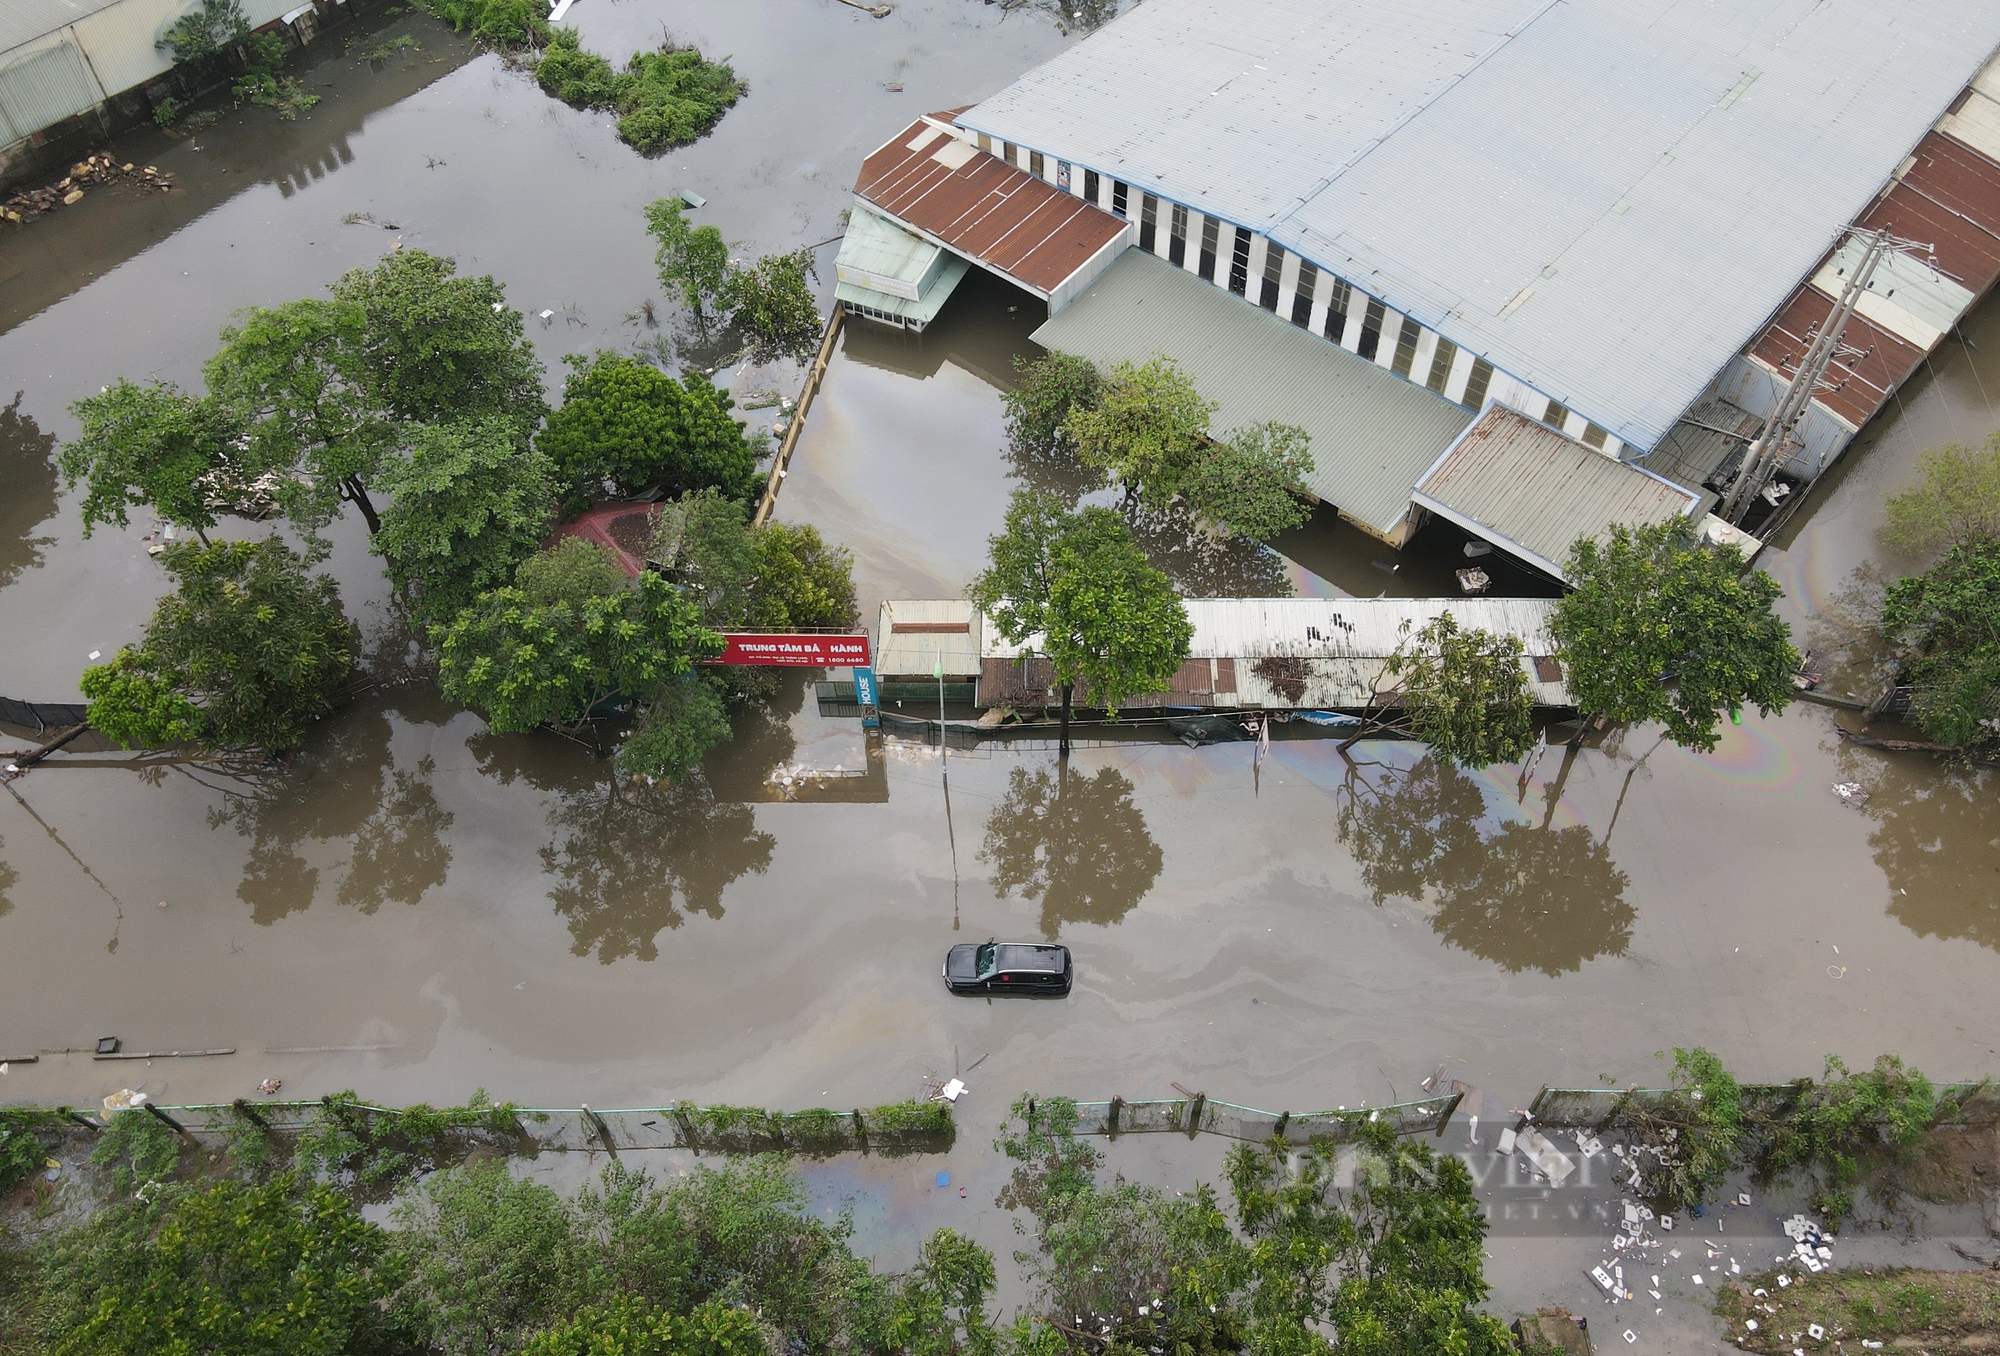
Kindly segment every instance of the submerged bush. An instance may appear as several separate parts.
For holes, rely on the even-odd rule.
[[[578,108],[615,110],[619,115],[620,137],[643,154],[654,154],[696,141],[749,89],[726,62],[710,62],[694,47],[677,48],[670,44],[653,53],[634,53],[623,73],[614,73],[608,60],[582,50],[576,32],[562,29],[548,38],[548,49],[535,68],[536,78],[546,92]],[[465,0],[438,0],[445,4],[469,3]]]
[[[550,30],[546,21],[547,7],[538,0],[427,0],[427,8],[438,17],[451,23],[456,31],[470,31],[473,36],[503,48],[538,47],[551,41]]]

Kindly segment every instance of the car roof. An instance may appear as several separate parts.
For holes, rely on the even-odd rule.
[[[1058,972],[1062,969],[1068,948],[1056,945],[1022,944],[998,944],[996,962],[998,968],[1009,970]]]

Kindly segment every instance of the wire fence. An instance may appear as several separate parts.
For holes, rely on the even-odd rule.
[[[940,1153],[950,1150],[957,1132],[948,1105],[912,1102],[843,1111],[818,1108],[795,1112],[774,1112],[759,1108],[682,1104],[652,1108],[528,1108],[508,1105],[477,1109],[390,1108],[337,1099],[314,1101],[216,1103],[138,1107],[201,1143],[223,1143],[249,1127],[280,1135],[305,1135],[335,1125],[364,1138],[390,1140],[426,1136],[500,1143],[522,1153],[672,1149],[732,1155],[781,1151],[810,1157],[852,1152],[894,1155]],[[104,1120],[63,1109],[73,1120],[100,1129]]]
[[[1316,1142],[1345,1143],[1360,1139],[1369,1125],[1385,1123],[1398,1135],[1443,1132],[1464,1094],[1456,1093],[1404,1103],[1313,1112],[1267,1111],[1210,1099],[1200,1093],[1183,1099],[1130,1101],[1115,1097],[1108,1101],[1076,1103],[1076,1133],[1111,1136],[1142,1133],[1214,1134],[1251,1142],[1265,1142],[1275,1138],[1300,1145]]]

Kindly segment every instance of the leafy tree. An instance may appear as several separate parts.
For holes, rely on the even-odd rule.
[[[81,513],[86,538],[100,522],[127,527],[130,507],[150,505],[164,521],[195,531],[206,544],[206,530],[217,522],[217,512],[209,505],[206,478],[231,466],[238,427],[230,412],[211,397],[187,395],[169,382],[143,387],[121,378],[114,386],[69,407],[82,428],[78,439],[62,446],[58,463],[67,487],[89,482]]]
[[[616,755],[620,771],[654,780],[677,781],[699,766],[707,751],[731,739],[731,725],[719,691],[699,676],[690,675],[657,688]]]
[[[1523,667],[1523,644],[1517,636],[1498,636],[1479,628],[1461,630],[1455,618],[1447,611],[1410,637],[1404,622],[1405,642],[1385,663],[1384,676],[1396,684],[1401,713],[1413,731],[1441,758],[1465,766],[1478,767],[1521,759],[1533,744],[1532,701]]]
[[[1944,559],[1923,574],[1899,581],[1888,589],[1883,608],[1883,631],[1902,657],[1914,694],[1914,712],[1921,728],[1931,739],[1960,748],[2000,740],[2000,537],[1952,545]]]
[[[458,1356],[516,1349],[525,1336],[556,1324],[575,1302],[588,1264],[585,1239],[579,1237],[563,1199],[547,1185],[515,1178],[504,1162],[488,1161],[436,1173],[404,1195],[395,1207],[396,1239],[406,1278],[396,1298],[410,1328],[431,1349]]]
[[[858,624],[859,615],[852,575],[852,555],[845,548],[829,546],[812,525],[790,525],[775,521],[756,527],[749,523],[749,506],[708,490],[683,496],[662,519],[662,534],[677,537],[676,572],[685,579],[685,591],[698,602],[704,623],[717,630],[847,629]]]
[[[761,256],[751,267],[733,271],[726,294],[737,321],[750,335],[753,361],[768,362],[785,355],[801,362],[812,355],[820,339],[822,320],[807,279],[818,281],[813,251],[803,247],[793,252]]]
[[[205,368],[209,388],[247,428],[249,471],[280,471],[286,477],[279,491],[288,515],[322,555],[318,534],[346,502],[354,503],[374,533],[381,524],[367,487],[411,423],[442,424],[499,415],[529,434],[546,413],[541,394],[542,367],[523,335],[521,314],[504,306],[504,291],[491,277],[455,278],[456,262],[412,249],[391,254],[373,269],[351,271],[333,284],[333,300],[304,299],[273,308],[251,308],[221,334],[222,347]]]
[[[1109,509],[1089,508],[1069,514],[1054,496],[1018,490],[1011,500],[1004,533],[989,539],[990,567],[970,584],[969,595],[1011,644],[1039,639],[1063,695],[1061,747],[1066,751],[1074,688],[1082,681],[1115,719],[1117,707],[1131,696],[1163,688],[1186,658],[1193,628],[1168,579],[1149,564],[1120,517]]]
[[[420,623],[447,622],[482,593],[510,582],[517,566],[536,552],[551,522],[556,495],[556,475],[546,456],[523,446],[518,425],[490,414],[476,421],[412,426],[407,460],[391,460],[378,475],[378,486],[393,498],[370,548],[386,558],[391,584],[407,599]]]
[[[1207,445],[1196,454],[1181,492],[1187,508],[1194,516],[1238,536],[1261,543],[1307,522],[1312,514],[1304,481],[1315,465],[1309,449],[1310,437],[1303,429],[1272,421],[1236,431],[1221,442]]]
[[[204,367],[209,389],[245,428],[247,470],[282,473],[278,496],[289,517],[322,555],[325,549],[317,535],[338,513],[342,502],[354,503],[374,532],[380,520],[366,488],[397,435],[366,383],[360,357],[367,316],[353,304],[309,298],[241,313],[241,323],[221,330],[221,348]]]
[[[485,594],[449,624],[432,629],[440,651],[440,685],[448,697],[484,709],[495,732],[522,732],[544,724],[573,729],[582,725],[598,706],[617,694],[648,700],[689,670],[696,659],[720,650],[720,637],[702,627],[695,611],[666,580],[649,571],[628,582],[611,554],[603,548],[571,537],[519,566],[514,584]]]
[[[239,0],[201,0],[199,7],[183,15],[167,28],[155,44],[156,49],[170,51],[175,65],[200,65],[211,61],[224,50],[243,40],[251,30]]]
[[[889,1349],[913,1356],[960,1356],[960,1352],[989,1356],[997,1350],[998,1335],[984,1305],[997,1283],[993,1256],[972,1239],[949,1228],[940,1228],[924,1241],[915,1267],[898,1288],[885,1333]]]
[[[1762,572],[1745,576],[1743,554],[1733,546],[1706,548],[1677,520],[1633,530],[1616,525],[1605,542],[1583,537],[1572,548],[1565,569],[1574,589],[1558,602],[1551,627],[1568,674],[1567,686],[1579,710],[1625,724],[1659,720],[1675,743],[1705,753],[1717,746],[1719,714],[1750,704],[1766,714],[1784,709],[1793,696],[1792,677],[1800,662],[1786,626],[1770,609],[1780,587]]]
[[[1204,450],[1215,405],[1199,396],[1192,381],[1170,357],[1158,356],[1141,365],[1120,361],[1103,380],[1095,405],[1073,408],[1062,426],[1086,464],[1105,472],[1122,486],[1127,501],[1155,511],[1165,508],[1188,487],[1194,466]]]
[[[1887,499],[1888,521],[1882,535],[1891,545],[1910,554],[1925,555],[1954,546],[1968,546],[2000,537],[2000,431],[1996,431],[1977,449],[1954,443],[1926,451],[1920,462],[1922,477],[1916,485]]]
[[[1623,1098],[1613,1110],[1610,1125],[1666,1150],[1647,1170],[1643,1179],[1648,1197],[1662,1213],[1680,1214],[1706,1201],[1721,1187],[1734,1166],[1747,1131],[1740,1085],[1715,1054],[1701,1047],[1675,1049],[1672,1085],[1667,1097],[1654,1099]]]
[[[372,269],[354,269],[331,285],[335,300],[358,308],[363,318],[359,362],[362,383],[377,410],[390,419],[440,423],[492,414],[509,418],[530,433],[547,411],[542,395],[543,367],[523,333],[523,313],[505,305],[505,289],[490,276],[456,277],[456,262],[417,249],[390,253]]]
[[[676,199],[659,199],[648,203],[644,209],[648,231],[657,243],[656,262],[662,287],[681,295],[689,309],[699,318],[705,318],[710,308],[726,309],[731,275],[727,245],[720,231],[712,226],[694,227],[683,215],[683,205]]]
[[[160,558],[178,587],[158,605],[138,646],[125,646],[111,662],[86,669],[80,685],[91,701],[89,722],[113,739],[129,746],[197,741],[209,748],[253,744],[278,753],[296,748],[310,723],[331,710],[333,695],[352,667],[355,637],[331,578],[308,574],[304,561],[274,537],[257,542],[228,542],[205,548],[178,542]]]
[[[57,1241],[42,1261],[42,1329],[53,1354],[251,1352],[298,1356],[390,1349],[394,1321],[380,1304],[395,1284],[395,1264],[384,1234],[332,1188],[284,1174],[252,1186],[229,1181],[167,1192],[163,1206],[115,1203]]]
[[[1095,408],[1104,380],[1097,366],[1086,358],[1053,350],[1034,360],[1018,354],[1013,363],[1017,384],[1002,395],[1010,444],[1017,453],[1039,460],[1075,452],[1075,445],[1065,426],[1073,413]]]
[[[1072,775],[1064,762],[1053,771],[1016,766],[1010,771],[1007,794],[987,818],[979,859],[992,866],[994,891],[1002,898],[1015,891],[1042,904],[1041,929],[1053,941],[1067,922],[1116,924],[1149,892],[1163,866],[1163,855],[1148,829],[1143,811],[1133,803],[1133,784],[1120,770],[1106,765],[1090,776]]]
[[[1455,1156],[1436,1154],[1422,1142],[1396,1140],[1387,1126],[1377,1124],[1365,1131],[1365,1155],[1343,1207],[1354,1231],[1342,1261],[1340,1282],[1327,1315],[1339,1335],[1339,1350],[1352,1356],[1426,1356],[1443,1351],[1475,1356],[1500,1356],[1516,1349],[1500,1318],[1476,1310],[1491,1290],[1483,1278],[1483,1245],[1487,1227],[1467,1166]],[[1266,1161],[1274,1178],[1283,1164],[1273,1145]],[[1283,1240],[1290,1222],[1274,1232]]]
[[[696,372],[679,381],[629,357],[602,351],[586,363],[573,358],[562,406],[551,415],[537,445],[554,466],[572,505],[587,504],[607,481],[620,496],[659,486],[674,495],[714,487],[730,498],[751,499],[761,488],[754,450],[743,435],[744,425],[730,417],[734,400]]]

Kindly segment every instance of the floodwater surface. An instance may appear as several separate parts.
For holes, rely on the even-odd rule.
[[[374,688],[322,726],[284,770],[104,751],[57,758],[0,795],[0,1060],[121,1036],[131,1050],[236,1047],[229,1058],[102,1065],[70,1055],[10,1067],[0,1097],[88,1103],[128,1085],[168,1102],[245,1097],[267,1076],[307,1097],[351,1086],[375,1100],[457,1102],[476,1088],[530,1105],[657,1105],[680,1097],[787,1108],[886,1102],[980,1059],[955,1159],[982,1182],[1005,1175],[982,1145],[1016,1092],[1162,1097],[1175,1082],[1236,1103],[1293,1110],[1405,1099],[1441,1064],[1497,1117],[1542,1087],[1659,1082],[1668,1046],[1706,1044],[1745,1079],[1786,1079],[1893,1050],[1941,1080],[2000,1073],[1990,1012],[2000,972],[2000,821],[1989,776],[1843,744],[1830,711],[1808,704],[1725,728],[1714,754],[1689,754],[1638,728],[1532,769],[1446,770],[1407,744],[1280,738],[1260,769],[1249,745],[1086,744],[1066,763],[1026,742],[953,752],[864,735],[792,680],[681,788],[622,785],[589,749],[551,735],[501,736],[441,698],[413,660],[360,527],[345,521],[328,564],[365,636]],[[791,248],[835,237],[862,156],[918,114],[979,99],[1067,42],[1044,20],[959,0],[903,3],[884,21],[827,0],[718,6],[585,0],[572,12],[589,46],[614,56],[671,35],[732,59],[752,89],[708,139],[655,161],[634,155],[602,118],[552,103],[522,74],[413,15],[369,24],[419,42],[378,69],[356,60],[357,29],[323,37],[301,72],[326,101],[292,124],[246,108],[191,141],[143,146],[183,187],[150,203],[99,196],[0,239],[0,694],[73,701],[81,669],[136,637],[163,586],[139,521],[86,538],[49,462],[75,400],[122,376],[193,383],[231,311],[308,294],[402,242],[505,282],[558,389],[562,356],[608,346],[706,365],[719,359],[665,305],[639,214],[648,199],[690,188],[742,253]],[[1070,471],[1009,461],[998,394],[1040,317],[1033,299],[976,276],[921,340],[850,324],[799,445],[778,511],[850,547],[867,622],[883,597],[958,597],[1018,485],[1086,493]],[[1857,569],[1908,570],[1874,543],[1882,494],[1908,482],[1923,446],[1986,436],[2000,384],[2000,309],[1990,300],[1844,461],[1766,561],[1804,638],[1831,629]],[[1447,592],[1460,541],[1439,533],[1400,553],[1321,520],[1262,552],[1203,552],[1163,536],[1148,545],[1191,594]],[[1001,935],[1068,942],[1080,979],[1062,1003],[949,998],[935,972],[950,944]],[[723,366],[735,390],[797,389],[789,364],[749,373]],[[1524,1275],[1509,1303],[1567,1293]]]

